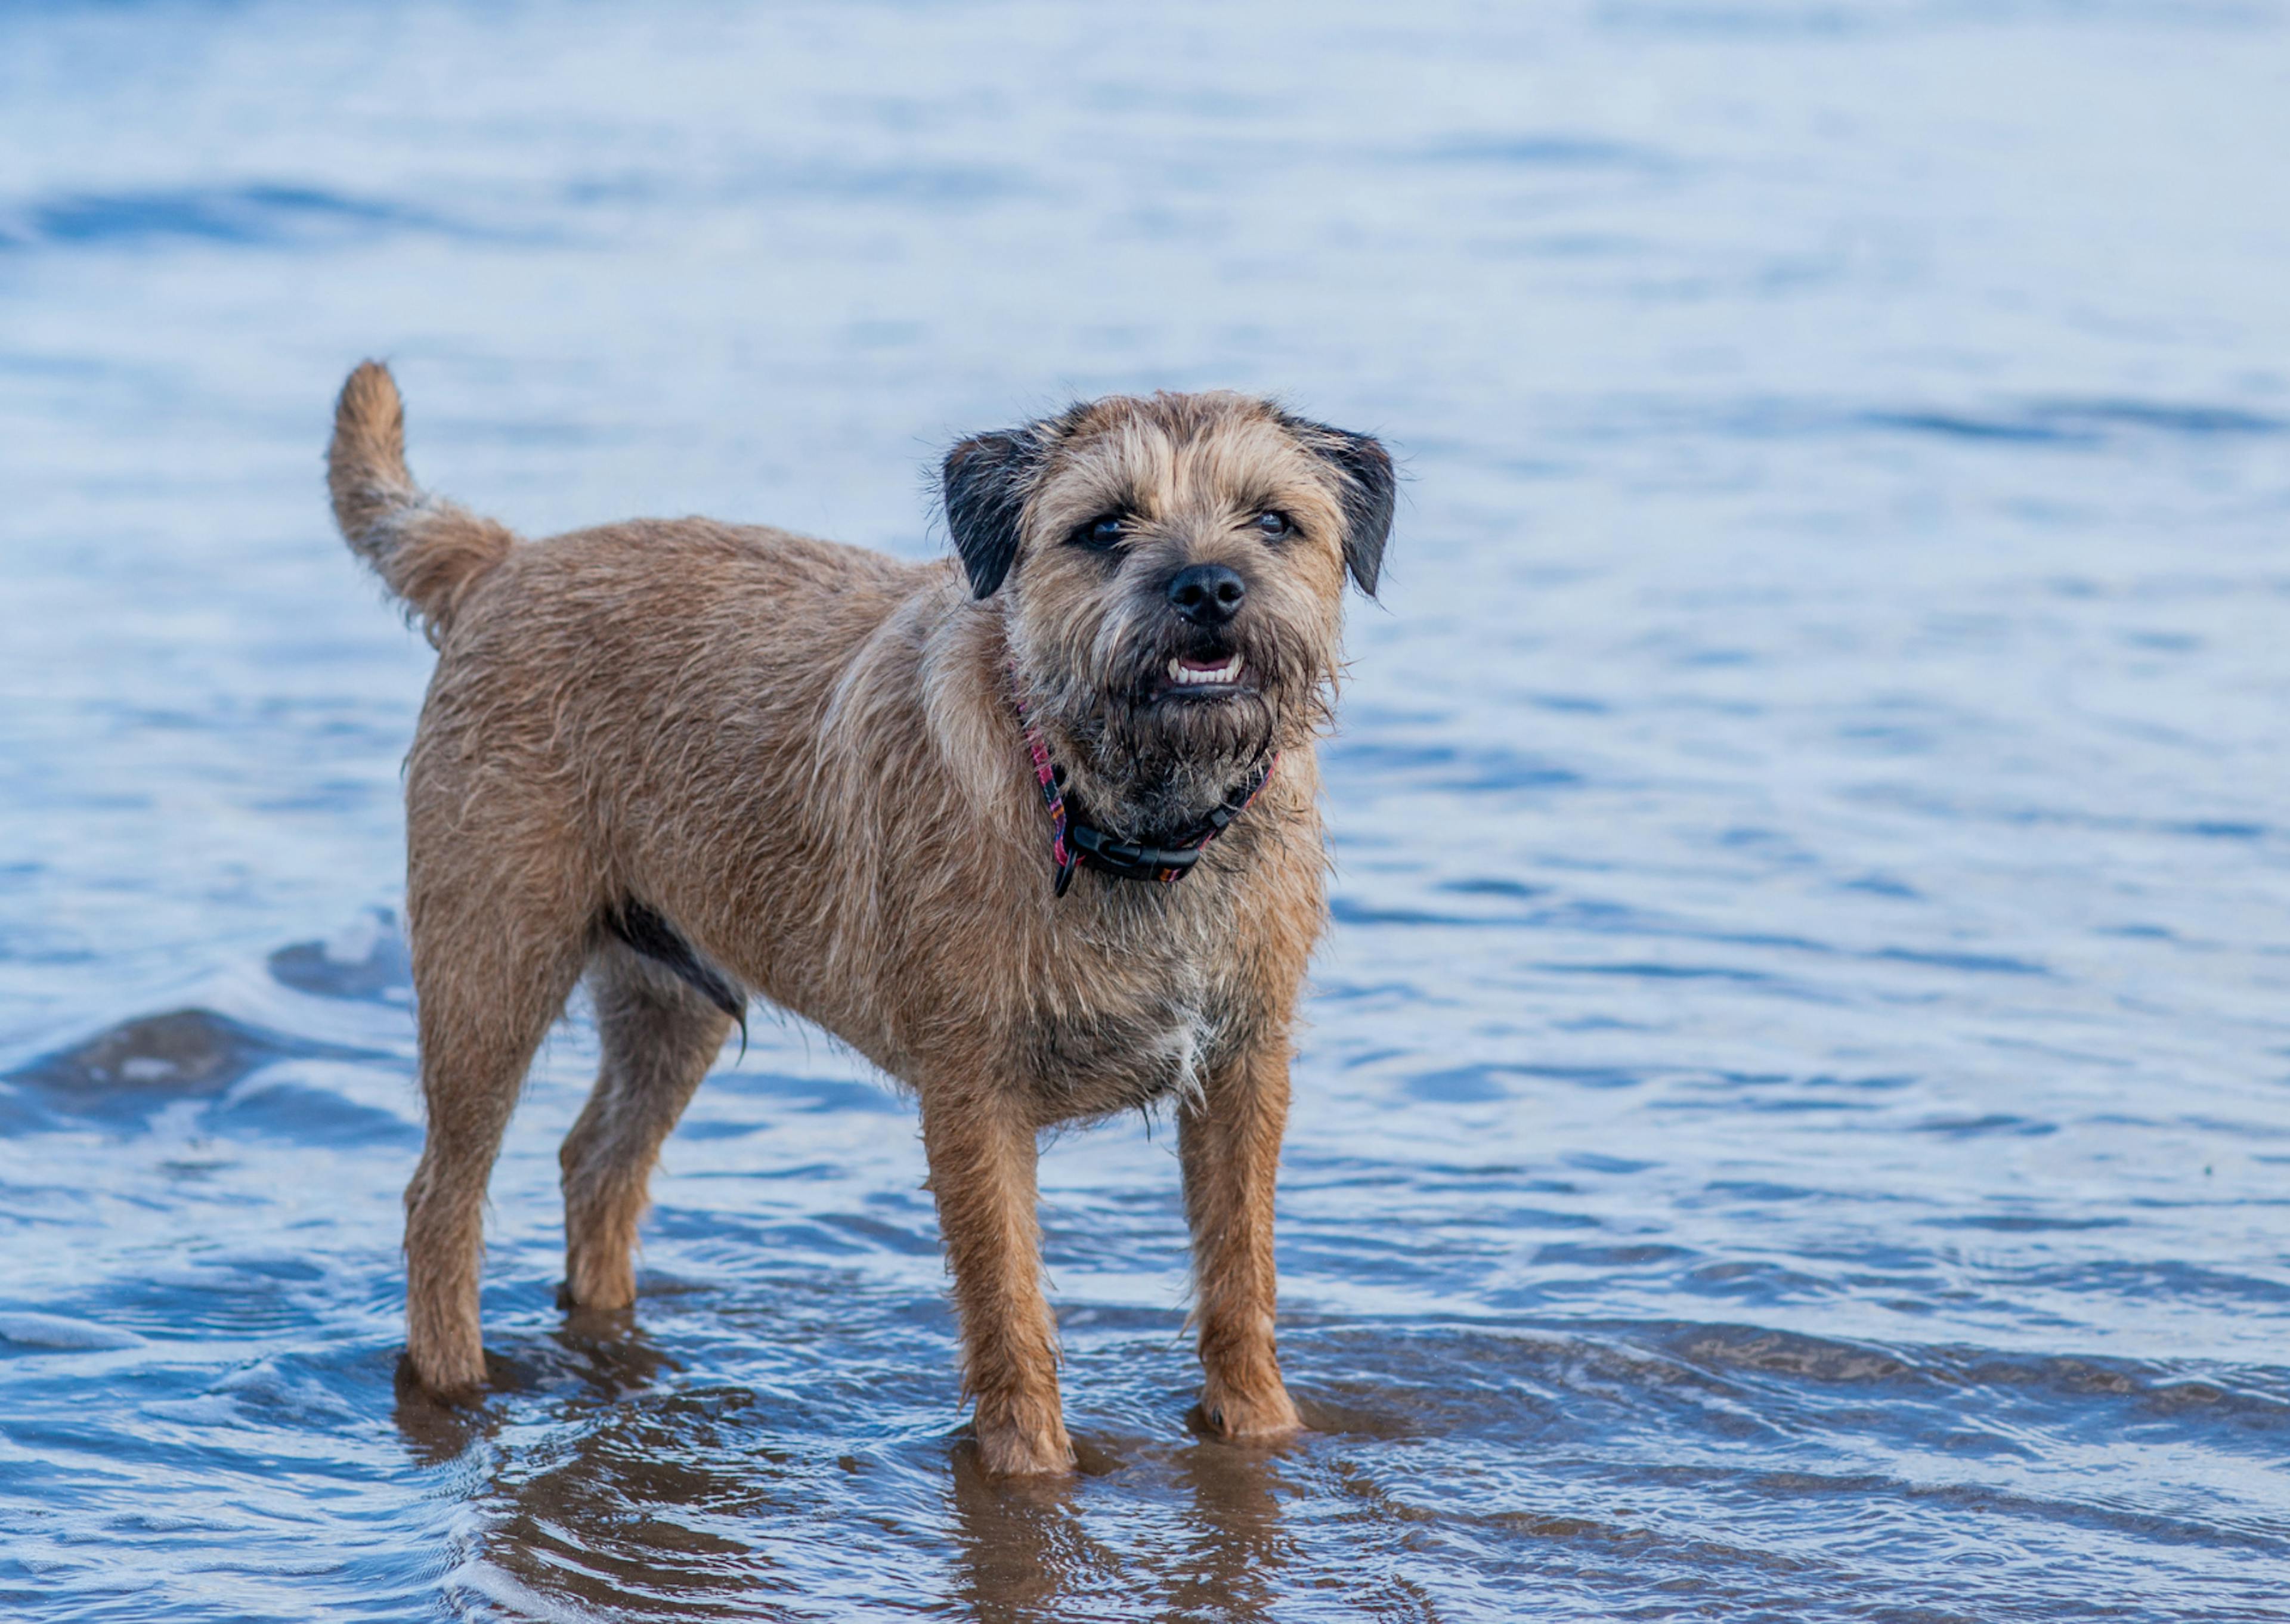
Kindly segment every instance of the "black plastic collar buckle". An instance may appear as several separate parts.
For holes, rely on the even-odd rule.
[[[1077,822],[1068,825],[1067,837],[1084,862],[1097,869],[1122,878],[1142,881],[1173,881],[1189,872],[1201,857],[1205,844],[1174,849],[1149,846],[1119,840],[1092,826]]]

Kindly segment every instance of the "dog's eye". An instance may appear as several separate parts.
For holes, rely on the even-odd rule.
[[[1123,518],[1116,515],[1103,515],[1086,522],[1076,528],[1069,539],[1074,544],[1098,550],[1109,549],[1120,542],[1126,532]]]
[[[1293,525],[1287,516],[1277,511],[1268,510],[1257,516],[1253,524],[1267,539],[1277,540],[1288,536],[1293,532]]]

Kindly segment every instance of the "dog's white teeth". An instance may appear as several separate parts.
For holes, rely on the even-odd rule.
[[[1243,658],[1237,653],[1217,666],[1209,667],[1193,666],[1180,659],[1173,659],[1168,665],[1169,675],[1173,684],[1196,685],[1222,684],[1237,680],[1243,665]]]

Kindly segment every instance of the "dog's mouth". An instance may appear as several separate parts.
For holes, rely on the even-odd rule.
[[[1091,708],[1075,739],[1077,755],[1087,761],[1091,781],[1081,791],[1093,814],[1124,836],[1151,844],[1153,835],[1189,829],[1230,795],[1275,750],[1309,735],[1318,691],[1301,684],[1278,644],[1269,638],[1180,635],[1135,653],[1128,681],[1088,693]]]
[[[1251,671],[1242,652],[1236,651],[1205,659],[1184,656],[1170,658],[1162,670],[1152,697],[1156,700],[1192,700],[1222,699],[1253,691]]]

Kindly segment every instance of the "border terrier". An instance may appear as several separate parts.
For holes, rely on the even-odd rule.
[[[1381,445],[1231,392],[1108,398],[955,445],[942,463],[945,515],[957,558],[914,564],[781,531],[693,519],[621,523],[532,542],[419,488],[404,464],[402,401],[387,369],[368,362],[342,388],[327,466],[332,508],[345,539],[421,623],[439,654],[407,766],[407,905],[428,1136],[406,1199],[407,1354],[412,1377],[441,1395],[479,1388],[482,1207],[490,1170],[534,1051],[583,975],[591,988],[603,1058],[594,1091],[561,1149],[570,1305],[625,1309],[636,1296],[631,1252],[657,1153],[752,996],[817,1023],[914,1092],[959,1317],[962,1380],[982,1467],[1006,1475],[1070,1470],[1036,1220],[1037,1136],[1055,1125],[1171,1101],[1176,1117],[1207,1429],[1228,1438],[1272,1438],[1300,1426],[1276,1360],[1273,1205],[1299,988],[1325,914],[1325,850],[1313,749],[1334,700],[1345,577],[1373,596],[1393,513],[1394,468]]]

